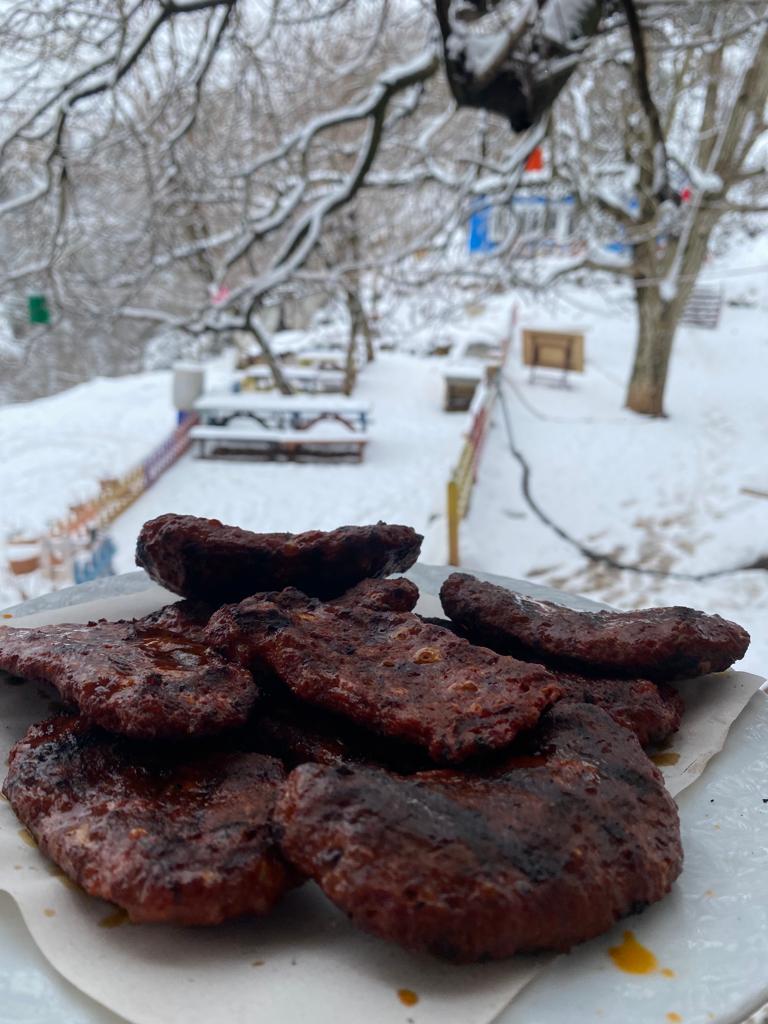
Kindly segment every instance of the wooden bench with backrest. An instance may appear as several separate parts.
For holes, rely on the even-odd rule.
[[[311,461],[338,460],[362,462],[369,437],[349,430],[315,432],[310,430],[271,430],[228,424],[224,426],[195,426],[190,431],[194,454],[199,457],[231,457],[248,455],[273,460]]]

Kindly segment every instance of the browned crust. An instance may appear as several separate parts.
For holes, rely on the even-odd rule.
[[[266,914],[297,877],[284,861],[274,842],[272,812],[284,775],[280,762],[259,754],[185,751],[137,745],[90,728],[80,719],[61,717],[33,726],[12,751],[3,791],[16,813],[38,842],[42,851],[87,892],[126,909],[132,921],[208,926],[243,914]]]
[[[306,765],[291,773],[276,810],[283,851],[361,928],[415,950],[425,950],[454,961],[469,962],[506,957],[519,952],[564,951],[609,929],[617,919],[665,896],[681,869],[682,853],[676,808],[658,773],[632,736],[599,708],[562,702],[547,714],[529,754],[511,760],[494,778],[442,770],[403,778],[376,769]]]
[[[724,670],[744,656],[749,645],[749,634],[739,625],[722,618],[684,607],[655,608],[628,612],[596,611],[576,611],[549,602],[531,599],[465,574],[454,573],[444,582],[440,594],[445,612],[472,639],[497,651],[534,658],[549,664],[588,670],[608,675],[639,676],[656,681],[682,679]]]
[[[415,614],[380,611],[368,604],[351,606],[320,603],[290,589],[277,594],[266,594],[223,608],[213,616],[206,631],[210,643],[234,661],[272,670],[298,698],[345,716],[361,726],[424,748],[437,763],[455,763],[508,745],[520,731],[535,725],[541,713],[561,694],[553,677],[542,667],[516,661],[475,646],[441,628],[425,623]]]
[[[294,586],[306,593],[325,599],[339,596],[365,578],[384,576],[410,568],[418,557],[422,539],[412,528],[399,525],[346,526],[329,532],[313,531],[299,534],[281,533],[255,533],[205,518],[167,514],[145,523],[139,535],[135,560],[154,580],[175,593],[217,604],[227,601],[236,601],[255,593]]]
[[[200,622],[185,633],[166,628],[167,609],[162,614],[128,622],[98,622],[86,624],[62,624],[28,628],[0,627],[0,669],[27,679],[52,684],[69,704],[74,704],[89,721],[105,729],[136,738],[179,738],[210,735],[244,724],[259,694],[251,673],[240,666],[229,664],[204,644]],[[175,611],[172,618],[178,627],[180,613]]]

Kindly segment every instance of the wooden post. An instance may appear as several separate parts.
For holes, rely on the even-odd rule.
[[[459,566],[459,526],[460,522],[459,505],[459,490],[455,478],[451,478],[447,487],[448,548],[448,565]]]

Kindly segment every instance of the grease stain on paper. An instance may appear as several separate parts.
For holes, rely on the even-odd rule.
[[[112,912],[108,914],[99,921],[99,926],[103,928],[113,928],[118,927],[128,922],[128,916],[127,911],[122,908],[115,908]]]
[[[26,828],[22,828],[17,831],[19,836],[25,844],[33,848],[37,848],[37,842],[29,831]]]
[[[666,751],[653,754],[650,759],[655,765],[660,767],[676,765],[679,762],[681,754],[673,751]]]
[[[400,988],[397,993],[399,999],[402,1004],[409,1007],[417,1004],[419,1000],[418,996],[414,991],[404,988]]]

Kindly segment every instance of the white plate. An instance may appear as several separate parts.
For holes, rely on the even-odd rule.
[[[580,1024],[591,1021],[613,1024],[738,1024],[768,1000],[768,701],[758,692],[733,727],[723,751],[713,760],[702,778],[679,797],[686,862],[672,895],[640,916],[623,921],[611,932],[547,967],[498,1018],[498,1024]],[[60,977],[35,947],[11,899],[0,893],[0,1024],[116,1024],[121,1018],[97,1005]],[[608,954],[609,948],[618,944],[628,929],[674,974],[629,975],[617,970]],[[33,603],[35,611],[94,599],[94,588],[85,585]],[[141,576],[134,574],[97,587],[98,597],[142,591]],[[543,588],[510,580],[509,587],[551,597],[557,596]],[[413,575],[424,585],[443,572],[425,569]],[[586,607],[592,602],[559,594],[561,602]],[[410,1010],[409,1015],[418,1023],[418,1010]]]

